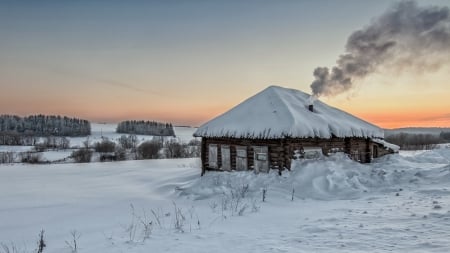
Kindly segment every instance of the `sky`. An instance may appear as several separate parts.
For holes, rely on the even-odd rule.
[[[347,39],[355,31],[363,28],[393,5],[394,1],[347,0],[291,1],[260,0],[236,1],[197,0],[125,1],[68,0],[14,1],[2,0],[0,6],[0,114],[30,115],[39,113],[64,115],[83,118],[96,122],[116,122],[129,119],[158,120],[181,125],[197,126],[221,114],[270,85],[277,85],[301,90],[310,94],[314,68],[320,66],[332,67],[340,55],[344,53]],[[385,128],[416,126],[450,127],[450,66],[448,62],[433,71],[422,71],[416,68],[383,68],[356,82],[353,88],[336,96],[320,96],[320,100]],[[419,6],[450,6],[450,0],[417,1]]]

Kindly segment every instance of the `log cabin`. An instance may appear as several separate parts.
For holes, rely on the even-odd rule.
[[[344,152],[353,160],[363,163],[368,163],[373,159],[388,154],[396,152],[398,147],[383,141],[384,131],[378,127],[341,110],[330,106],[318,100],[312,100],[310,95],[298,90],[274,86],[269,87],[249,98],[230,110],[200,126],[194,134],[195,137],[201,137],[201,149],[202,175],[208,170],[225,171],[238,170],[236,171],[253,170],[257,172],[267,172],[271,169],[279,170],[290,169],[292,159],[315,159],[338,152]]]

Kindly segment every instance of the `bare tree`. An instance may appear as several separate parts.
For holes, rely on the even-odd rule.
[[[66,244],[71,251],[71,253],[77,253],[78,251],[78,240],[81,236],[81,235],[77,230],[73,230],[70,232],[71,236],[71,240],[69,241],[65,241]]]
[[[183,158],[187,157],[187,145],[181,143],[174,139],[170,139],[172,140],[167,141],[164,146],[165,150],[165,154],[167,158]]]

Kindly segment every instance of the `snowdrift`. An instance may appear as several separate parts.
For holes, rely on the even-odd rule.
[[[283,172],[281,177],[275,170],[267,174],[262,173],[258,174],[251,172],[209,172],[202,177],[194,180],[184,187],[179,189],[179,194],[195,199],[203,199],[212,198],[218,195],[229,192],[233,189],[248,185],[249,193],[255,198],[260,196],[262,189],[267,189],[268,194],[275,194],[290,198],[293,190],[296,198],[306,198],[323,200],[340,199],[355,199],[363,196],[370,192],[393,192],[412,187],[417,184],[427,184],[450,182],[450,149],[427,151],[414,156],[392,155],[377,159],[373,164],[362,164],[352,161],[343,154],[338,154],[315,161],[293,161],[292,170]]]

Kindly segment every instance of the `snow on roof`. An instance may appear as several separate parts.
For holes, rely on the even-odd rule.
[[[223,137],[268,139],[288,137],[310,137],[329,138],[333,135],[339,137],[353,137],[384,138],[384,133],[380,128],[343,111],[325,104],[317,99],[314,103],[314,113],[308,109],[310,99],[310,95],[298,90],[274,86],[269,87],[249,98],[230,110],[206,123],[199,127],[193,136],[200,137]]]
[[[397,152],[401,149],[400,148],[399,146],[388,142],[382,139],[375,138],[371,140],[374,142],[382,145],[387,149],[390,149],[395,152]]]

